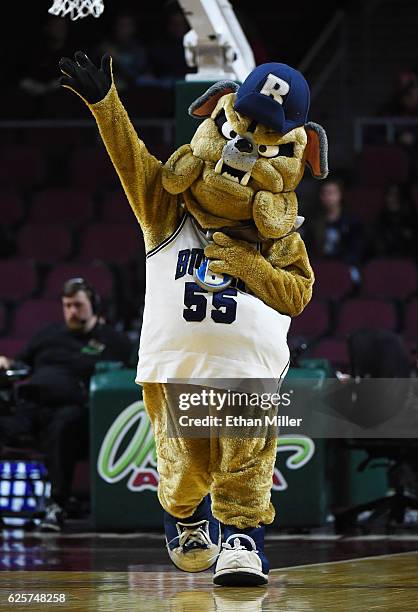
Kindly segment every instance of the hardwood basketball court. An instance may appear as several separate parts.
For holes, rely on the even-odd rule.
[[[48,534],[36,535],[16,530],[3,532],[0,550],[1,583],[0,592],[0,609],[17,610],[39,610],[57,609],[87,611],[166,611],[193,612],[198,610],[211,612],[244,610],[250,612],[277,610],[293,612],[304,611],[324,612],[328,610],[350,612],[376,610],[416,611],[418,607],[418,537],[410,534],[345,537],[328,534],[308,535],[270,535],[267,541],[267,550],[273,566],[268,587],[248,588],[229,588],[212,586],[211,573],[188,574],[178,571],[168,563],[162,534],[112,534],[70,533],[57,536]],[[49,603],[34,600],[30,603],[11,603],[8,598],[19,593],[38,595],[61,595],[62,603]]]

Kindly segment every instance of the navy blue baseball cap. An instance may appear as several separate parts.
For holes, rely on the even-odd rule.
[[[273,129],[281,134],[285,134],[297,127],[302,126],[306,123],[310,102],[310,92],[308,84],[301,73],[288,65],[280,63],[267,63],[258,66],[252,71],[238,89],[234,108],[237,112]]]

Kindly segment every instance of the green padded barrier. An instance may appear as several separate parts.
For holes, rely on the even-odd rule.
[[[91,434],[91,481],[92,515],[94,528],[125,530],[162,527],[162,511],[157,500],[156,489],[158,480],[152,431],[141,398],[141,388],[134,384],[135,370],[116,370],[96,373],[91,382]],[[272,500],[278,511],[275,524],[281,528],[311,525],[321,525],[325,523],[328,510],[328,487],[326,475],[326,439],[313,440],[303,435],[282,435],[279,439],[276,467],[273,482]],[[297,390],[297,386],[306,384],[306,379],[322,381],[326,373],[319,369],[290,369],[285,382]]]
[[[331,364],[327,359],[323,358],[314,358],[316,359],[310,358],[312,359],[300,359],[299,363],[302,369],[314,369],[323,371],[327,377],[331,378],[335,378],[334,370]]]

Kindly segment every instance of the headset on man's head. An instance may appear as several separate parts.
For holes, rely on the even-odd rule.
[[[62,292],[62,296],[70,296],[74,295],[78,291],[84,291],[88,297],[91,304],[92,308],[94,314],[99,314],[101,303],[100,296],[92,285],[85,279],[81,277],[76,277],[68,279],[64,284]]]

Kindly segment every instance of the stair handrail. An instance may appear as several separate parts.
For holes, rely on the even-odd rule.
[[[345,18],[346,14],[344,10],[338,9],[334,14],[319,36],[298,65],[298,70],[303,73],[305,73],[319,53],[320,51],[333,34],[336,29]]]

